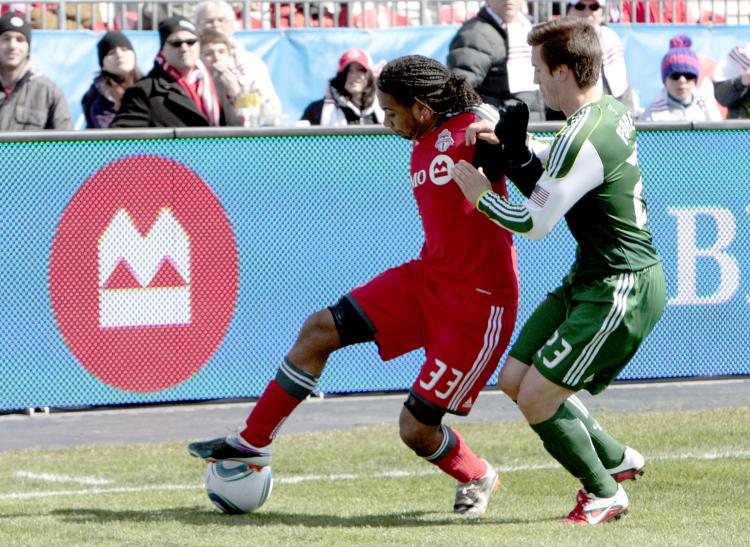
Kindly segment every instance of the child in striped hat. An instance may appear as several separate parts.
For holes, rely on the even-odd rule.
[[[670,48],[661,61],[661,77],[664,85],[659,95],[649,106],[640,118],[644,121],[680,121],[684,120],[703,121],[719,120],[723,119],[715,100],[710,91],[704,95],[698,90],[698,82],[701,75],[701,63],[696,54],[691,47],[693,42],[688,35],[677,35],[670,40]]]

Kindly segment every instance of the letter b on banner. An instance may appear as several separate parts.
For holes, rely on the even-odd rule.
[[[700,207],[680,209],[667,207],[667,212],[677,219],[677,295],[668,301],[670,305],[688,305],[719,304],[727,301],[733,297],[740,285],[740,269],[735,257],[728,253],[727,249],[734,240],[736,232],[736,221],[731,211],[725,209]],[[698,295],[697,259],[709,260],[718,266],[719,278],[718,287],[710,295]],[[698,247],[697,220],[701,216],[714,222],[717,236],[714,242],[709,247]]]

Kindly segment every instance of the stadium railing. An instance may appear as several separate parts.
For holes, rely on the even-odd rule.
[[[478,0],[308,0],[300,2],[259,2],[251,0],[230,3],[235,7],[238,29],[334,27],[369,28],[381,28],[438,24],[454,24],[461,23],[476,14],[483,3]],[[124,0],[104,2],[81,2],[62,0],[22,0],[0,4],[3,13],[12,9],[21,13],[38,29],[154,30],[162,18],[176,14],[192,17],[200,1],[151,0],[143,2]],[[613,22],[641,24],[750,24],[750,2],[739,0],[608,0],[604,15],[606,20]],[[535,24],[556,17],[565,12],[566,0],[529,0],[525,11]]]

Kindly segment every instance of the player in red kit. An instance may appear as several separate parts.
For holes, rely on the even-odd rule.
[[[304,323],[296,341],[249,416],[244,429],[238,434],[188,445],[190,454],[209,460],[234,460],[257,466],[271,465],[271,442],[285,419],[313,390],[332,352],[347,345],[375,341],[384,361],[424,347],[426,359],[410,390],[399,419],[401,440],[417,454],[457,480],[454,513],[476,516],[485,512],[492,492],[500,484],[496,470],[472,451],[455,429],[441,423],[445,413],[466,415],[497,366],[509,342],[515,324],[518,301],[518,281],[515,250],[509,232],[498,229],[464,197],[450,176],[454,165],[463,159],[483,168],[498,193],[507,194],[503,177],[493,166],[499,165],[493,148],[479,140],[476,145],[466,145],[465,129],[478,118],[497,120],[497,112],[481,103],[481,98],[464,79],[451,74],[441,63],[422,56],[407,56],[393,60],[384,67],[378,80],[378,96],[385,113],[385,125],[414,143],[411,159],[411,181],[426,239],[419,257],[385,272],[345,295],[334,305],[310,315]]]

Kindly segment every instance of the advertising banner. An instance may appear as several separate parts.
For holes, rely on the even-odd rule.
[[[2,238],[0,278],[4,302],[0,323],[0,408],[61,407],[233,398],[258,396],[293,342],[304,319],[383,270],[417,256],[423,240],[409,181],[410,142],[390,134],[280,134],[273,136],[170,138],[0,143]],[[750,149],[750,130],[643,131],[638,138],[649,220],[664,263],[668,285],[668,305],[663,318],[620,379],[643,379],[750,374],[750,313],[750,194],[747,190],[750,156],[722,151]],[[372,343],[343,350],[333,356],[318,388],[329,393],[401,390],[408,388],[423,360],[421,351],[382,364]],[[562,224],[540,243],[516,237],[521,278],[519,325],[568,271],[576,246]]]

